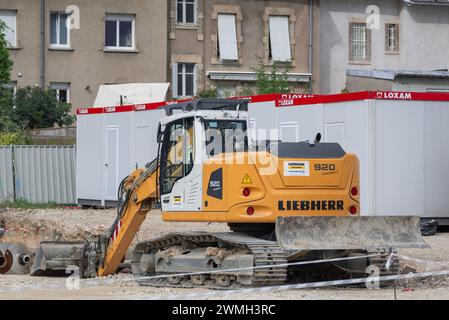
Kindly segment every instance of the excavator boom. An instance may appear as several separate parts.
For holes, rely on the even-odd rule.
[[[111,228],[97,239],[83,242],[42,242],[36,253],[33,265],[31,269],[31,275],[40,275],[58,272],[64,273],[66,268],[72,265],[79,266],[81,275],[86,276],[106,276],[116,272],[142,223],[151,209],[157,194],[157,159],[148,164],[146,169],[139,169],[135,171],[121,183],[119,194],[119,201],[116,218]]]

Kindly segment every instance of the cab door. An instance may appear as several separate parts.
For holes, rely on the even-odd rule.
[[[167,125],[164,134],[163,142],[161,150],[160,177],[160,189],[162,210],[167,212],[198,211],[202,211],[202,169],[201,162],[195,163],[196,155],[196,141],[198,126],[194,117],[177,120]]]

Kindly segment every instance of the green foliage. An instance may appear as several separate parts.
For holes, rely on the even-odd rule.
[[[31,143],[31,140],[29,136],[25,133],[21,131],[17,132],[7,133],[0,133],[0,145],[27,145]]]
[[[304,89],[304,93],[307,94],[312,94],[311,82],[307,82],[306,84],[305,82]],[[311,79],[310,81],[312,81]]]
[[[57,207],[56,203],[41,203],[43,204],[37,203],[32,203],[24,199],[17,199],[13,201],[6,201],[0,202],[0,208],[4,208],[25,209],[48,209],[55,208]]]
[[[206,88],[198,92],[197,93],[197,98],[202,98],[215,99],[219,98],[219,93],[217,88],[215,87],[209,87],[211,88]]]
[[[62,103],[58,101],[53,91],[45,90],[35,87],[27,87],[18,90],[15,97],[12,91],[4,86],[9,83],[11,70],[13,64],[9,56],[8,47],[5,35],[6,25],[0,21],[0,132],[18,132],[18,137],[23,136],[20,132],[24,129],[29,129],[53,127],[55,123],[60,126],[72,124],[75,119],[71,112],[71,105],[66,103]],[[16,139],[9,136],[4,140],[8,141]]]
[[[18,125],[14,120],[13,109],[14,102],[14,98],[12,90],[4,87],[0,86],[0,132],[11,132],[16,131],[20,129]]]
[[[10,82],[10,77],[11,69],[13,64],[11,60],[10,60],[7,42],[5,36],[6,25],[0,19],[0,132],[7,132],[16,130],[17,128],[12,118],[13,94],[10,89],[4,87]]]
[[[250,96],[254,95],[254,93],[252,89],[250,88],[245,84],[244,83],[242,90],[241,88],[241,92],[240,90],[237,95],[240,96]]]
[[[8,47],[7,42],[5,36],[6,25],[1,21],[0,22],[0,85],[3,85],[9,83],[10,79],[10,74],[13,63],[10,59],[9,54],[7,47]]]
[[[291,68],[291,64],[282,63],[274,62],[273,63],[268,70],[262,59],[258,56],[258,66],[253,69],[256,74],[256,85],[258,94],[281,93],[291,93],[293,89],[288,79],[288,72]]]
[[[15,99],[14,118],[17,123],[28,129],[43,128],[53,127],[55,123],[61,126],[66,125],[70,125],[74,122],[75,118],[71,113],[71,104],[59,102],[56,98],[54,91],[50,90],[44,90],[38,87],[26,87],[18,90]]]

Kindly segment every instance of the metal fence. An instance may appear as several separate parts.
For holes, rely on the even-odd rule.
[[[33,203],[45,203],[54,202],[60,204],[71,204],[76,203],[75,160],[75,146],[7,146],[5,147],[0,147],[0,201],[4,200],[23,199]]]

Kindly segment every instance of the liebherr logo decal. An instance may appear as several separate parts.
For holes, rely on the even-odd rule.
[[[344,200],[308,200],[304,201],[296,200],[279,200],[278,203],[278,210],[281,211],[340,211],[344,210]]]

